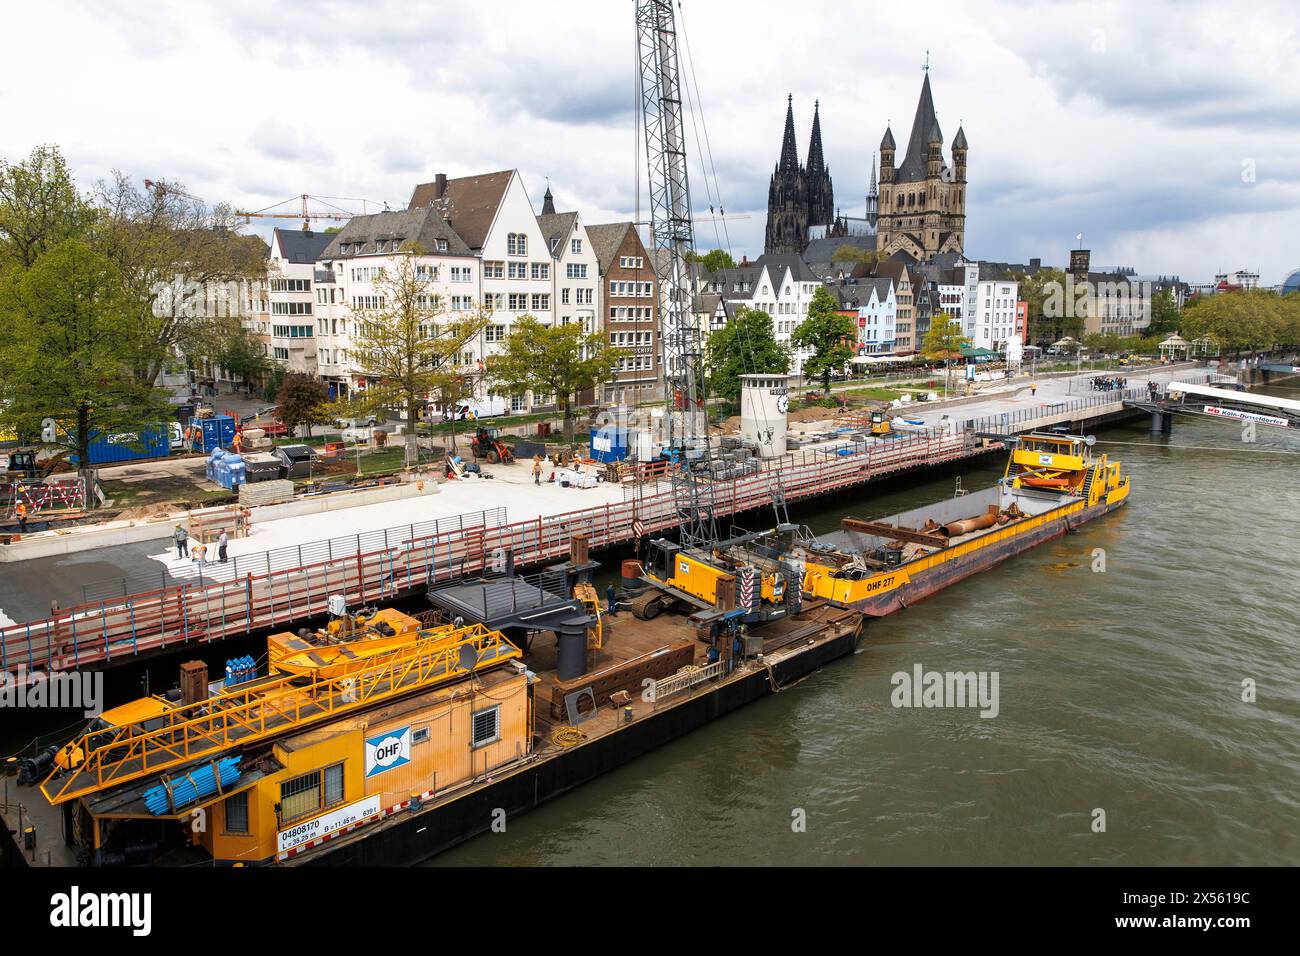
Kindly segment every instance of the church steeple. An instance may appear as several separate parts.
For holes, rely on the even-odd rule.
[[[943,138],[937,119],[927,70],[924,78],[905,157],[899,168],[897,178],[901,182],[916,182],[926,178],[930,144],[936,142],[942,144]]]
[[[546,190],[543,199],[542,215],[552,215],[556,212],[553,200],[553,196],[548,181]]]
[[[806,169],[811,177],[818,175],[826,168],[823,153],[823,149],[819,115],[819,101],[815,101],[813,122]]]
[[[799,170],[799,164],[795,134],[792,101],[792,94],[788,94],[787,116],[785,122],[785,128],[779,168],[780,172],[793,172]]]

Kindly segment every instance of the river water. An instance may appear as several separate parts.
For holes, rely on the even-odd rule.
[[[1300,538],[1299,435],[1260,426],[1255,444],[1245,444],[1235,423],[1180,416],[1170,437],[1150,437],[1146,421],[1100,431],[1098,449],[1120,458],[1134,482],[1128,507],[867,627],[859,651],[774,696],[759,701],[507,824],[506,833],[481,836],[436,859],[434,865],[707,864],[1213,864],[1300,864]],[[919,665],[927,670],[997,672],[999,711],[986,720],[974,709],[904,709],[891,706],[892,676]],[[882,516],[953,494],[950,476],[899,488],[866,490],[796,517],[816,530],[829,530],[843,515]],[[986,487],[999,477],[1003,463],[990,460],[961,474],[966,489]],[[1243,701],[1243,681],[1254,681],[1256,698]],[[1094,570],[1096,548],[1104,550],[1104,571]]]
[[[1179,417],[1169,438],[1149,436],[1146,421],[1104,429],[1097,448],[1121,459],[1134,484],[1128,507],[866,627],[858,653],[590,783],[434,860],[433,865],[706,864],[1300,864],[1300,536],[1300,433],[1260,427],[1255,445],[1243,443],[1236,423]],[[923,670],[997,673],[998,714],[986,720],[974,709],[904,709],[891,706],[892,675]],[[832,530],[843,516],[881,517],[953,495],[955,474],[852,491],[791,514],[817,531]],[[69,721],[67,713],[27,714],[0,726],[5,753]],[[1001,455],[959,472],[967,490],[988,487],[1002,474]],[[110,672],[105,698],[118,702],[138,693],[139,668]],[[212,661],[257,649],[251,641],[212,648]],[[152,666],[155,688],[174,682],[175,662]],[[1257,686],[1253,703],[1242,700],[1246,680]],[[1104,551],[1105,571],[1093,571],[1096,549]],[[1300,398],[1297,387],[1276,392]]]

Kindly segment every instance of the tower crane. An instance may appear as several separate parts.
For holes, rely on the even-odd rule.
[[[719,539],[710,482],[700,480],[698,470],[709,467],[705,406],[698,367],[702,352],[700,332],[694,320],[692,305],[695,289],[693,264],[694,236],[688,178],[683,113],[683,94],[679,69],[676,28],[672,0],[637,0],[636,15],[639,85],[649,187],[651,258],[657,279],[661,336],[664,354],[666,439],[670,455],[676,459],[672,489],[684,546],[708,547]]]
[[[308,194],[300,194],[300,196],[278,202],[255,211],[236,210],[234,214],[249,222],[254,218],[301,219],[303,232],[310,231],[311,221],[322,219],[334,221],[346,221],[356,215],[339,207],[335,207],[318,197],[313,197]],[[300,200],[301,207],[299,212],[272,212],[276,207]],[[308,203],[314,199],[331,206],[331,210],[310,209]],[[365,203],[367,200],[353,200]],[[386,210],[387,204],[383,204]]]

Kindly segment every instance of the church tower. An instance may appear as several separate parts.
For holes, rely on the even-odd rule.
[[[824,158],[819,113],[819,101],[815,101],[813,123],[806,172],[809,211],[808,222],[809,226],[830,226],[835,219],[832,181]]]
[[[824,156],[820,124],[819,103],[815,103],[807,166],[800,165],[795,136],[792,96],[788,96],[786,120],[781,154],[769,186],[768,215],[764,247],[765,254],[802,254],[810,239],[810,230],[829,235],[841,234],[834,203],[832,180]]]
[[[887,128],[881,146],[877,249],[886,257],[901,251],[918,261],[927,261],[940,252],[962,252],[964,245],[967,154],[968,147],[964,129],[960,128],[952,145],[953,167],[946,165],[943,149],[944,140],[934,107],[927,63],[922,87],[903,161],[894,167],[895,144],[891,130]]]
[[[807,232],[809,221],[808,194],[805,170],[799,162],[795,135],[792,100],[789,94],[781,155],[770,182],[768,206],[768,216],[764,248],[765,254],[778,254],[801,253],[807,240]]]

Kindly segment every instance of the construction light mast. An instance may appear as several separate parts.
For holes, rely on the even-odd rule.
[[[709,466],[706,412],[699,370],[701,339],[693,314],[694,266],[690,260],[694,247],[683,116],[683,94],[679,70],[676,26],[671,0],[637,0],[636,16],[641,105],[649,187],[651,260],[656,275],[665,382],[665,427],[668,447],[678,463],[672,480],[683,545],[708,547],[719,540],[710,483],[698,475]]]

